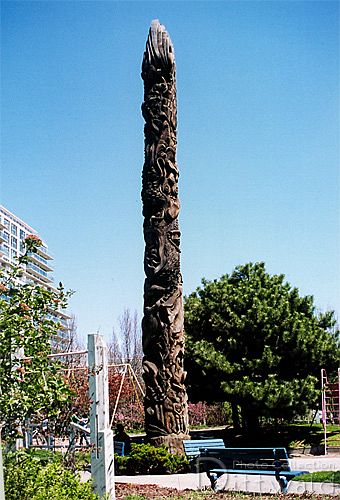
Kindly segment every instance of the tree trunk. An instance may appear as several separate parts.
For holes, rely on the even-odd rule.
[[[231,403],[232,414],[233,426],[236,432],[241,430],[240,418],[239,413],[239,406],[235,403]]]
[[[246,433],[258,431],[259,427],[259,419],[258,414],[257,414],[255,409],[248,405],[244,405],[241,407],[242,419],[242,428]]]

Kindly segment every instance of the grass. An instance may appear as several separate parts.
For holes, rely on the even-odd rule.
[[[340,446],[340,426],[333,425],[331,426],[327,426],[327,442],[328,446]]]
[[[320,472],[315,472],[307,474],[304,474],[300,476],[297,476],[292,480],[295,481],[311,482],[316,483],[316,482],[323,483],[329,483],[340,484],[340,471],[318,471]]]
[[[40,449],[31,448],[31,449],[19,451],[22,457],[32,458],[33,460],[41,462],[41,464],[45,465],[49,463],[54,463],[63,464],[67,466],[65,459],[65,455],[60,451],[55,451]],[[85,450],[83,451],[79,450],[75,452],[74,459],[74,468],[78,470],[83,470],[87,465],[91,463],[91,459],[90,452]]]
[[[31,448],[29,449],[23,449],[18,452],[18,456],[24,457],[31,458],[36,461],[38,461],[45,465],[48,463],[61,463],[63,459],[63,454],[59,451],[52,451],[44,449],[39,449]]]
[[[234,429],[219,429],[207,431],[208,437],[223,438],[228,445],[232,447],[263,447],[282,446],[288,449],[299,448],[311,448],[323,446],[324,442],[324,432],[322,424],[315,424],[311,425],[307,423],[297,424],[271,426],[265,426],[250,434],[235,433]],[[327,446],[340,446],[340,425],[331,425],[327,427]]]
[[[239,432],[236,436],[233,428],[225,426],[208,427],[203,425],[193,427],[189,430],[194,433],[201,431],[206,431],[212,437],[224,437],[230,445],[240,446],[244,442],[246,446],[263,446],[266,441],[268,446],[284,446],[287,448],[298,448],[322,446],[324,443],[324,432],[322,424],[320,424],[304,422],[300,423],[285,425],[275,427],[275,425],[260,428],[258,433],[254,433],[250,436],[243,435]],[[340,446],[340,425],[327,425],[327,442],[328,446]],[[136,435],[144,434],[144,428],[128,431],[132,438]],[[273,442],[273,432],[278,441],[278,443]]]
[[[324,443],[324,430],[322,424],[313,424],[312,426],[309,424],[296,424],[286,426],[279,430],[279,434],[283,437],[288,448],[313,447],[322,446]],[[340,445],[340,426],[327,426],[327,442],[328,446],[333,446]]]

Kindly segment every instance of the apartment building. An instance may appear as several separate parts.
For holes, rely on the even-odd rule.
[[[10,266],[17,261],[15,259],[25,252],[25,246],[24,241],[27,236],[32,234],[37,235],[37,231],[0,204],[0,266]],[[49,290],[56,290],[54,284],[52,263],[53,259],[48,250],[47,246],[43,240],[43,245],[37,248],[37,253],[30,253],[30,262],[23,266],[23,273],[20,279],[20,283],[32,283],[37,284]],[[51,344],[53,352],[63,352],[67,350],[69,342],[68,320],[71,319],[62,311],[52,312],[50,318],[62,325],[56,336],[51,340]]]

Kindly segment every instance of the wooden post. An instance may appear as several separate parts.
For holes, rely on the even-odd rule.
[[[115,500],[114,473],[113,434],[110,427],[109,416],[108,372],[107,363],[107,348],[101,335],[94,334],[88,334],[88,341],[89,386],[89,392],[91,404],[90,409],[91,451],[91,471],[95,491],[102,499]]]

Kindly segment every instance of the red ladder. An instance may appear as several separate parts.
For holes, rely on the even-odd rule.
[[[326,370],[324,369],[321,370],[321,377],[322,399],[322,421],[324,429],[325,455],[327,452],[327,424],[340,424],[340,367],[338,370],[338,381],[332,383],[328,382]]]

